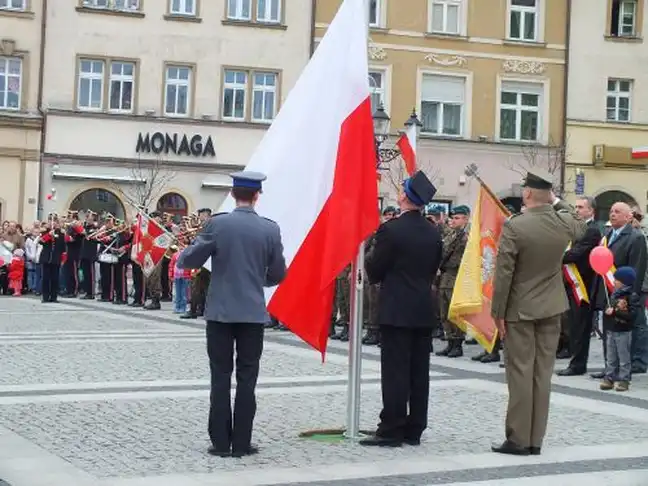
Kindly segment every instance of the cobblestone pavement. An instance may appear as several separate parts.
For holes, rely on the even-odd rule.
[[[206,421],[209,387],[203,322],[180,320],[167,310],[151,312],[86,301],[66,300],[57,305],[45,305],[28,298],[0,298],[0,477],[13,486],[178,486],[221,485],[400,486],[453,485],[534,486],[550,482],[555,486],[577,482],[590,485],[645,486],[648,482],[648,376],[636,376],[629,394],[598,391],[596,382],[586,377],[555,378],[548,434],[542,456],[519,458],[498,456],[489,452],[490,442],[502,439],[507,392],[502,369],[496,364],[475,363],[469,359],[480,351],[477,346],[465,346],[467,356],[457,359],[431,358],[430,426],[420,447],[368,450],[350,441],[327,442],[298,438],[301,431],[339,428],[344,424],[347,380],[346,344],[331,342],[326,363],[289,333],[270,330],[267,334],[259,385],[255,441],[261,446],[261,454],[243,459],[219,459],[207,455]],[[374,428],[380,409],[378,348],[364,348],[361,428]],[[592,368],[603,365],[599,340],[592,343]]]

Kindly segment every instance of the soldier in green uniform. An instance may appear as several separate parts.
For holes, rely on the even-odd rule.
[[[350,316],[350,278],[351,266],[349,264],[337,278],[336,285],[336,301],[334,307],[340,316],[338,323],[342,329],[337,333],[331,337],[331,339],[345,342],[349,340],[349,333],[348,335]]]
[[[454,207],[451,213],[452,217],[452,229],[443,242],[443,255],[440,268],[439,293],[442,322],[447,342],[447,347],[435,355],[454,358],[463,356],[463,342],[466,334],[448,319],[448,312],[457,275],[466,246],[468,238],[467,227],[470,215],[470,209],[466,206],[462,205]]]

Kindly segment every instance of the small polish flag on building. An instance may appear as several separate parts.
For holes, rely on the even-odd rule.
[[[416,170],[416,150],[417,128],[415,124],[411,124],[401,136],[397,142],[397,145],[401,152],[402,157],[404,161],[406,170],[409,175],[413,175]]]
[[[642,147],[633,148],[632,150],[632,158],[635,159],[648,158],[648,146],[644,146]]]
[[[360,246],[379,226],[378,187],[376,179],[376,153],[370,95],[367,54],[368,33],[365,0],[344,0],[321,42],[247,166],[246,170],[262,172],[268,177],[256,208],[258,214],[276,221],[280,226],[288,270],[284,282],[266,293],[269,313],[324,355],[331,320],[336,278],[356,257]],[[221,206],[221,211],[230,211],[235,206],[230,195]]]

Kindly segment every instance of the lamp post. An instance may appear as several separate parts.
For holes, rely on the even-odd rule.
[[[377,166],[378,170],[387,170],[386,165],[401,156],[401,151],[397,146],[387,147],[382,147],[389,138],[391,120],[389,116],[386,112],[382,103],[376,110],[373,115],[374,133],[376,143],[377,161]],[[414,126],[416,127],[416,138],[418,138],[423,125],[419,119],[414,108],[409,118],[404,125],[407,130]]]

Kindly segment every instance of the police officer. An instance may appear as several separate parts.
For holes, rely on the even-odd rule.
[[[260,217],[254,209],[260,195],[265,175],[252,172],[240,172],[231,175],[233,181],[231,194],[236,202],[236,209],[228,214],[217,214],[213,216],[191,246],[182,253],[178,260],[179,268],[200,268],[211,257],[212,275],[205,313],[208,355],[210,360],[211,378],[211,398],[208,429],[212,445],[208,453],[221,457],[240,457],[258,452],[258,448],[251,444],[252,427],[256,409],[255,390],[263,346],[264,324],[270,320],[265,304],[264,287],[272,287],[279,284],[285,276],[286,268],[279,226],[273,221]],[[236,347],[236,394],[233,416],[231,408],[231,376],[233,371],[234,347]]]

